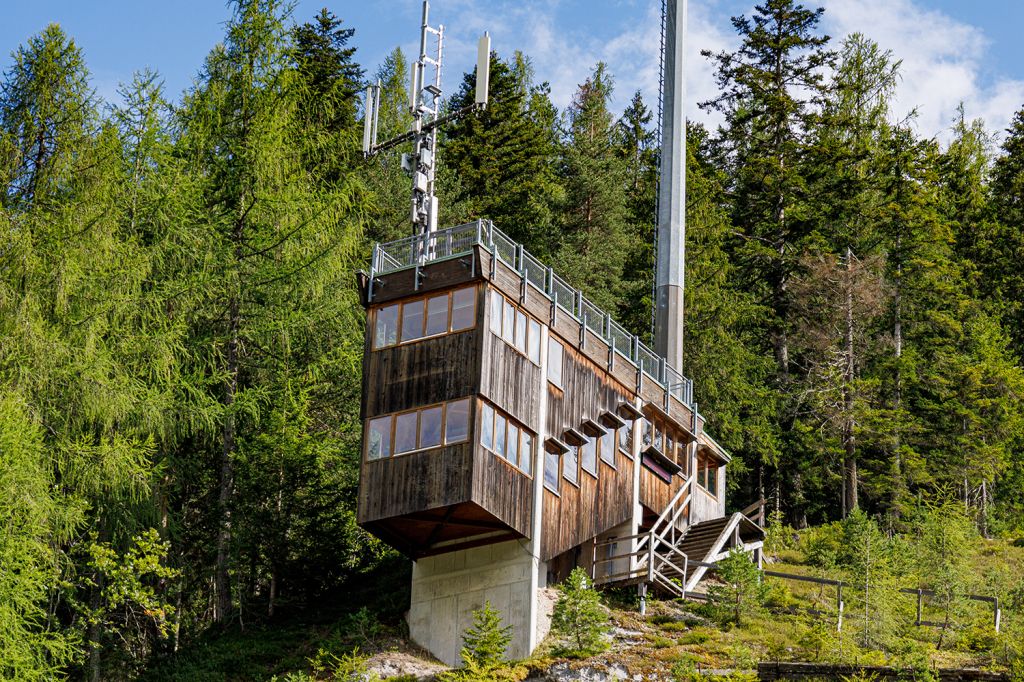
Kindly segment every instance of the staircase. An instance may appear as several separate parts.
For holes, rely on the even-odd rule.
[[[758,503],[744,511],[720,518],[689,525],[688,519],[683,517],[690,501],[693,478],[684,478],[684,483],[649,530],[640,534],[594,542],[593,550],[593,578],[595,585],[617,585],[640,584],[654,586],[674,597],[683,597],[692,592],[708,570],[727,553],[730,544],[751,551],[760,547],[760,541],[747,545],[740,536],[741,524],[758,527],[744,515],[763,503]]]

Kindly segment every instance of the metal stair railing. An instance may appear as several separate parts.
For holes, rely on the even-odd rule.
[[[595,585],[626,581],[644,581],[650,584],[657,584],[670,593],[683,596],[689,570],[689,557],[678,548],[688,529],[679,529],[680,518],[689,505],[692,478],[684,478],[684,482],[648,532],[624,537],[617,537],[602,541],[595,541],[592,568],[592,578]],[[598,566],[620,561],[629,561],[629,567],[623,571],[599,574]],[[627,553],[611,553],[601,556],[600,548],[609,548],[620,543],[631,543],[633,550]]]

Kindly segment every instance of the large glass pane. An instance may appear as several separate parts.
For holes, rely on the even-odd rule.
[[[614,466],[614,455],[616,444],[615,431],[610,429],[600,438],[600,457],[602,461]]]
[[[506,442],[505,438],[506,432],[506,420],[504,416],[496,413],[495,418],[495,429],[494,440],[495,444],[494,451],[502,457],[506,457]]]
[[[494,430],[493,426],[494,416],[494,410],[490,405],[484,404],[482,411],[482,426],[481,443],[484,448],[493,450],[494,446]]]
[[[401,338],[403,342],[421,338],[423,335],[424,311],[424,300],[420,300],[403,304],[402,309],[402,321]]]
[[[642,445],[641,449],[642,451],[653,444],[653,439],[652,426],[650,422],[645,419],[641,421],[642,435]]]
[[[559,457],[556,453],[545,452],[544,467],[544,483],[546,487],[555,492],[559,491]]]
[[[428,299],[427,306],[426,335],[429,336],[443,334],[448,331],[449,321],[449,296],[446,294]]]
[[[515,347],[521,352],[525,354],[527,349],[527,316],[519,310],[515,310]]]
[[[549,337],[548,344],[547,373],[548,380],[556,386],[562,388],[563,349],[560,343]]]
[[[503,301],[503,297],[494,290],[489,290],[489,310],[490,330],[497,335],[501,337]]]
[[[475,323],[475,309],[476,289],[471,287],[457,290],[452,293],[451,331],[457,331],[473,327]]]
[[[593,436],[588,436],[586,441],[581,448],[581,452],[582,468],[596,477],[597,469],[597,439]]]
[[[367,456],[369,460],[374,460],[389,457],[391,454],[391,428],[392,416],[387,416],[374,419],[369,422],[367,452]]]
[[[538,322],[530,318],[529,323],[528,348],[527,354],[530,360],[536,364],[540,365],[541,328]]]
[[[466,440],[468,434],[469,412],[469,399],[466,399],[452,402],[447,405],[445,420],[445,443],[454,443]]]
[[[562,456],[562,473],[565,478],[574,484],[578,484],[578,472],[579,456],[577,446],[569,446],[569,451]]]
[[[435,447],[441,444],[442,432],[442,406],[437,406],[424,409],[420,411],[419,430],[419,449]]]
[[[706,489],[713,494],[717,496],[717,466],[709,463],[707,470],[707,476]]]
[[[510,462],[519,467],[519,428],[515,425],[509,422],[508,426],[507,445],[507,457]]]
[[[522,431],[522,436],[520,452],[520,468],[529,475],[532,475],[533,453],[533,440],[532,436],[524,431]]]
[[[654,425],[653,438],[653,445],[659,449],[663,454],[665,453],[663,440],[664,434],[663,427],[657,423]]]
[[[376,315],[376,323],[374,337],[374,348],[380,348],[397,343],[399,304],[394,304],[377,310]]]
[[[411,412],[398,415],[395,419],[395,432],[394,453],[399,454],[412,451],[416,449],[417,428],[417,412]]]
[[[507,299],[503,299],[503,331],[502,338],[512,346],[514,343],[514,328],[515,308]]]

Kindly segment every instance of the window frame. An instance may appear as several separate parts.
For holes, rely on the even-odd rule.
[[[541,365],[539,354],[536,360],[530,355],[530,343],[536,328],[537,343],[539,347],[543,332],[543,325],[495,287],[488,290],[488,313],[489,317],[488,328],[490,332],[503,341],[506,345],[538,367]],[[517,333],[522,319],[522,348],[519,344],[520,339]],[[505,329],[507,321],[511,329]]]
[[[447,290],[442,292],[437,291],[426,293],[416,297],[387,303],[372,310],[372,332],[370,341],[371,351],[375,351],[410,344],[451,334],[460,333],[472,330],[477,326],[478,286],[472,285]],[[447,319],[445,331],[426,335],[428,319],[429,300],[447,296]],[[392,307],[397,307],[395,342],[378,344],[377,335],[377,320],[381,312]],[[472,321],[470,326],[453,329],[454,295],[463,291],[469,291],[472,304],[469,317]],[[421,334],[408,339],[403,338],[405,330],[404,315],[406,305],[422,304],[423,308],[421,323]]]
[[[570,484],[580,489],[580,461],[579,446],[568,443],[569,451],[562,455],[561,469],[561,476]],[[567,470],[566,463],[570,457],[575,461],[574,472],[574,480],[567,475]]]
[[[521,473],[532,479],[534,466],[532,459],[538,436],[520,422],[492,404],[481,398],[480,436],[476,441],[482,448]],[[490,447],[486,445],[483,438],[486,428],[486,415],[489,410],[491,414],[491,425],[492,443]],[[515,449],[516,453],[516,462],[509,459],[510,447],[508,437],[514,428],[517,434]],[[499,418],[504,421],[503,447],[504,453],[497,451],[498,438],[497,425]],[[522,466],[524,452],[529,459],[529,463],[527,467]],[[530,448],[524,448],[524,444],[529,439]]]
[[[564,366],[565,348],[563,344],[557,339],[549,333],[548,338],[546,377],[548,382],[559,389],[564,390]],[[552,376],[552,369],[554,364],[551,357],[551,352],[553,345],[558,347],[558,373],[557,382]]]
[[[467,397],[437,403],[433,403],[412,409],[378,415],[364,420],[364,442],[362,448],[362,457],[364,462],[378,462],[423,452],[440,449],[445,447],[469,442],[471,430],[469,426],[473,415],[470,401],[466,432],[462,439],[449,441],[447,436],[448,408],[450,404],[471,400]],[[388,420],[388,430],[390,442],[390,455],[370,459],[370,423],[384,419]],[[441,407],[440,434],[440,443],[428,446],[422,446],[420,437],[422,412],[433,409]],[[395,443],[398,417],[413,414],[416,416],[415,435],[415,448],[401,452],[395,452]]]
[[[560,482],[562,478],[562,465],[561,458],[563,455],[551,452],[546,448],[544,449],[543,476],[543,484],[545,489],[560,497]],[[549,485],[548,474],[548,466],[550,462],[554,462],[554,469],[553,486]]]

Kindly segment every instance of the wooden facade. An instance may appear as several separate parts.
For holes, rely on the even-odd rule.
[[[360,292],[368,313],[365,346],[362,415],[365,424],[382,417],[456,400],[470,399],[471,415],[465,441],[399,454],[370,458],[369,435],[365,435],[357,520],[364,527],[413,558],[480,544],[541,535],[537,552],[541,561],[571,561],[587,543],[615,528],[643,529],[659,515],[683,484],[683,475],[693,475],[698,449],[724,464],[727,458],[716,446],[702,442],[703,419],[609,347],[601,337],[560,308],[521,275],[478,244],[470,254],[360,279]],[[384,307],[458,290],[473,286],[476,310],[471,328],[374,347],[376,317]],[[544,443],[582,437],[599,441],[596,465],[589,471],[581,465],[575,482],[563,477],[559,466],[557,491],[544,485]],[[483,410],[492,408],[532,440],[532,463],[516,465],[484,445]],[[541,359],[492,331],[491,292],[496,292],[541,334]],[[723,516],[724,500],[694,486],[691,502],[694,520]],[[561,344],[561,384],[549,381],[547,340]],[[657,424],[657,432],[671,436],[654,446],[644,424]],[[715,479],[719,491],[724,491],[724,466]],[[622,428],[631,434],[619,447]],[[631,416],[623,419],[623,405]]]

